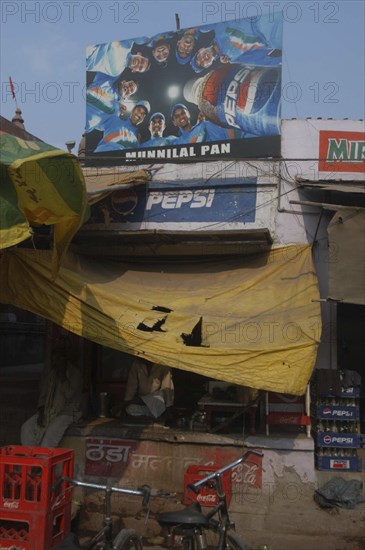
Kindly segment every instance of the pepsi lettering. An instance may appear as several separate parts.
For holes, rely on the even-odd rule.
[[[341,436],[326,435],[323,437],[323,441],[326,445],[330,446],[335,444],[342,445],[350,445],[354,444],[354,438],[350,436],[345,437]]]
[[[357,420],[359,415],[359,408],[355,406],[356,407],[351,407],[347,406],[341,407],[337,405],[336,406],[332,405],[325,406],[319,406],[318,411],[319,416],[329,420],[335,420],[333,419],[342,420]]]
[[[187,190],[183,190],[164,192],[156,191],[150,192],[147,203],[146,208],[147,211],[151,210],[155,205],[160,205],[162,209],[178,209],[186,205],[190,208],[199,208],[203,207],[208,208],[212,206],[215,195],[215,189],[204,189],[195,191]]]
[[[344,417],[352,417],[352,412],[344,409],[343,410],[339,409],[334,409],[332,412],[333,416]]]

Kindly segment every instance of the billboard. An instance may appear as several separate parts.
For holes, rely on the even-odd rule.
[[[319,172],[354,172],[365,173],[365,132],[342,131],[330,130],[320,130],[319,135]]]
[[[208,25],[134,39],[116,41],[87,47],[87,62],[86,157],[88,165],[112,165],[124,163],[168,162],[214,160],[225,158],[271,157],[280,156],[280,119],[282,40],[282,22],[280,13]]]
[[[256,220],[257,196],[257,178],[242,178],[238,181],[227,182],[219,179],[213,181],[208,185],[202,185],[201,180],[190,179],[185,181],[173,182],[150,182],[148,187],[140,185],[131,189],[119,190],[112,193],[92,206],[90,218],[84,226],[84,229],[106,229],[110,230],[143,229],[169,229],[178,225],[179,229],[184,230],[209,228],[213,224],[215,230],[222,224],[227,228],[231,226],[235,228],[254,224]]]

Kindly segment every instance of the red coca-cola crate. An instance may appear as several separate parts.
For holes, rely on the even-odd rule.
[[[195,500],[203,506],[214,506],[218,504],[218,499],[215,488],[210,488],[206,486],[199,488],[199,494],[196,494],[195,492],[188,488],[188,484],[194,483],[200,480],[221,468],[221,466],[215,465],[210,466],[200,465],[190,465],[184,475],[184,498],[183,503],[188,504]],[[226,497],[227,505],[229,506],[232,496],[232,486],[231,471],[227,471],[222,474],[222,484]]]
[[[37,447],[16,446],[0,447],[0,547],[9,548],[13,547],[30,550],[49,550],[61,541],[70,531],[72,493],[67,482],[62,482],[55,492],[52,488],[61,477],[73,477],[74,452],[69,449],[57,449]]]
[[[21,512],[11,510],[7,512],[0,510],[0,548],[8,548],[20,550],[51,550],[67,536],[70,531],[71,517],[71,506],[60,505],[46,513]]]
[[[71,491],[65,491],[68,485],[64,482],[58,489],[57,494],[52,491],[52,487],[62,476],[73,477],[74,452],[69,449],[22,446],[8,446],[0,448],[0,510],[16,509],[21,511],[44,512],[48,511],[53,502],[60,494],[64,493],[63,499],[64,503],[71,502],[72,496]]]

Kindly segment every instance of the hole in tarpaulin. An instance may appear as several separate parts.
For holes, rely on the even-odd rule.
[[[202,346],[202,317],[201,317],[190,333],[186,334],[187,333],[182,333],[181,336],[183,341],[185,345],[198,347]]]
[[[152,309],[153,310],[162,312],[167,313],[174,311],[169,308],[162,306],[153,306]]]
[[[137,329],[143,331],[148,332],[152,332],[156,331],[161,332],[167,332],[161,328],[164,324],[167,318],[163,318],[156,321],[154,320],[146,320],[146,319],[140,323],[137,327]]]

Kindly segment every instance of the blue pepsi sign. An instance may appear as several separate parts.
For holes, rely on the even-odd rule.
[[[106,211],[109,226],[112,230],[113,224],[143,222],[163,223],[174,222],[181,224],[195,222],[207,222],[226,223],[231,222],[252,223],[256,220],[257,178],[245,178],[235,182],[227,184],[224,180],[217,180],[205,186],[201,181],[190,180],[185,182],[159,184],[155,183],[150,183],[147,188],[141,186],[130,189],[116,191],[108,197],[92,206],[91,217],[87,224],[106,224]]]

